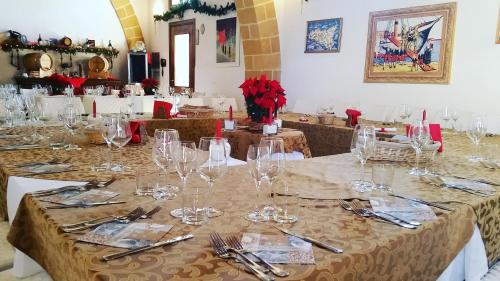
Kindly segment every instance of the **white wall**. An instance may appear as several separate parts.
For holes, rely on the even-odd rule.
[[[128,51],[125,37],[117,16],[109,0],[93,0],[79,1],[57,0],[44,1],[28,0],[0,0],[0,5],[2,13],[0,17],[0,32],[11,29],[27,35],[29,41],[36,41],[40,32],[43,39],[69,37],[75,42],[83,41],[87,38],[94,39],[97,45],[107,46],[110,39],[115,48],[119,49],[120,53],[118,58],[114,60],[114,68],[111,75],[126,81],[127,75],[126,55]],[[131,2],[135,9],[145,36],[149,35],[150,17],[149,1],[139,0],[132,0]],[[2,51],[0,55],[0,83],[8,82],[16,73],[16,68],[10,65],[10,54]],[[79,60],[91,58],[92,54],[79,54],[74,59],[74,68]],[[50,52],[59,66],[59,54]],[[69,57],[65,56],[63,60],[67,61]],[[0,41],[6,38],[0,36]],[[29,52],[24,50],[23,54]]]
[[[236,97],[241,102],[241,91],[238,87],[244,81],[244,64],[242,43],[240,46],[240,65],[235,67],[220,66],[216,61],[216,20],[221,18],[232,17],[236,16],[236,11],[223,17],[214,17],[201,14],[195,14],[192,10],[185,13],[183,20],[192,19],[196,19],[196,27],[198,30],[203,23],[205,26],[205,33],[199,35],[199,43],[196,47],[195,86],[195,91],[214,95],[219,94],[230,97]],[[159,51],[162,58],[166,58],[168,66],[169,24],[168,22],[153,23],[150,29],[152,51]],[[151,5],[151,19],[154,14],[161,14],[167,7],[166,0],[152,0]],[[168,87],[168,67],[164,69],[165,75],[161,80],[162,88]],[[216,3],[218,4],[225,3],[228,1],[214,0],[207,0],[208,4]]]
[[[470,112],[483,112],[489,115],[500,115],[500,97],[499,78],[500,46],[494,43],[499,10],[500,0],[457,0],[457,16],[451,81],[449,85],[425,84],[426,85],[413,84],[363,83],[368,21],[369,12],[390,9],[447,2],[440,0],[378,0],[374,1],[358,0],[314,0],[306,2],[301,0],[276,0],[280,34],[282,58],[282,82],[292,107],[300,99],[305,108],[312,112],[316,111],[316,106],[322,104],[357,104],[363,107],[389,104],[395,106],[406,103],[437,110],[446,104]],[[306,21],[336,17],[343,17],[342,43],[340,53],[328,54],[304,54]],[[337,112],[346,110],[337,108]]]

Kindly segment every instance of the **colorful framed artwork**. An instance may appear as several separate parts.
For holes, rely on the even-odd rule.
[[[305,53],[335,53],[340,51],[342,30],[342,18],[332,18],[334,19],[329,19],[310,21],[307,22],[306,35],[306,40]]]
[[[440,4],[373,12],[369,16],[369,26],[365,65],[364,82],[413,83],[431,83],[446,84],[450,81],[456,9],[456,3]]]
[[[496,38],[495,42],[497,43],[495,44],[500,44],[500,8],[499,10],[499,14],[497,24]]]
[[[232,66],[239,66],[239,34],[236,17],[232,17],[230,18],[220,19],[216,21],[216,63],[221,65]]]

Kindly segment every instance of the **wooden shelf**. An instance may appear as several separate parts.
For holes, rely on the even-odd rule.
[[[113,49],[98,47],[90,47],[86,48],[82,47],[75,47],[53,46],[31,45],[26,45],[21,43],[3,42],[1,45],[2,50],[5,52],[10,52],[14,50],[23,50],[44,51],[42,52],[52,51],[57,52],[63,54],[69,54],[73,55],[77,53],[94,54],[99,55],[103,55],[107,57],[117,57],[119,53],[118,49],[112,48]]]

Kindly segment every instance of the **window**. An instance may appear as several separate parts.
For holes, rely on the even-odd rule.
[[[171,8],[171,7],[182,3],[186,1],[184,0],[169,0],[169,8]]]

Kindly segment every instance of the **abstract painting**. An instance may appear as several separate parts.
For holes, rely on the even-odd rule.
[[[236,16],[231,18],[221,19],[216,21],[216,63],[232,64],[239,63],[239,48],[238,39],[237,20]]]
[[[456,8],[456,3],[441,4],[375,12],[370,13],[369,20],[369,27],[365,67],[365,82],[417,83],[449,83],[450,77]]]
[[[335,19],[330,19],[311,21],[307,22],[306,36],[306,40],[305,53],[328,53],[339,52],[340,50],[342,27],[342,18],[333,18]]]

